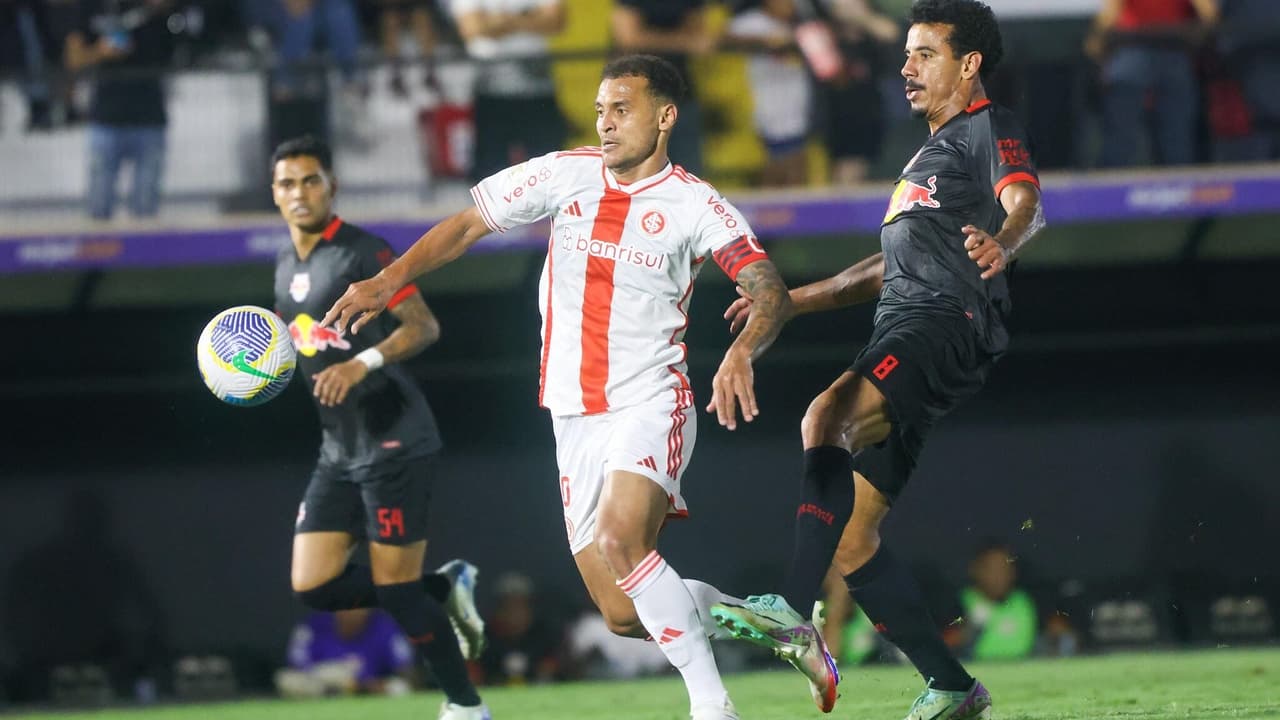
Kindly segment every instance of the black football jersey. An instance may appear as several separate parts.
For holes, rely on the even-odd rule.
[[[354,335],[319,326],[320,320],[351,283],[372,277],[396,257],[385,240],[335,218],[306,260],[300,260],[292,243],[283,248],[277,258],[274,290],[277,311],[288,325],[297,351],[297,371],[305,380],[310,391],[314,385],[313,376],[328,366],[345,361],[384,340],[397,325],[394,316],[385,312]],[[322,429],[321,462],[359,469],[386,460],[426,455],[440,450],[441,442],[435,418],[420,388],[402,365],[392,362],[373,372],[351,390],[344,403],[330,408],[316,403]],[[410,284],[391,299],[390,308],[418,290]]]
[[[1006,271],[987,281],[980,277],[982,269],[968,257],[961,228],[970,224],[996,236],[1007,216],[998,198],[1005,186],[1015,182],[1039,183],[1026,134],[1010,111],[984,99],[973,104],[934,132],[902,171],[882,224],[881,241],[885,264],[884,282],[876,313],[877,322],[885,315],[924,307],[963,313],[973,324],[980,346],[991,355],[1001,355],[1009,345],[1005,323],[1011,308]]]

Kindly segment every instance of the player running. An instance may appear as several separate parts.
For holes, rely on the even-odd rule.
[[[552,414],[568,543],[588,591],[615,634],[653,639],[684,678],[694,720],[732,720],[738,717],[721,680],[706,634],[716,630],[707,608],[726,597],[708,584],[682,579],[654,547],[665,519],[687,514],[680,484],[696,439],[696,414],[687,372],[684,337],[693,282],[709,258],[756,301],[755,311],[727,352],[714,379],[710,410],[728,429],[736,429],[738,407],[748,422],[758,414],[751,363],[771,344],[792,312],[785,286],[741,214],[711,186],[668,162],[667,149],[685,85],[669,62],[652,56],[630,55],[611,61],[604,70],[595,103],[600,146],[549,154],[491,176],[471,190],[476,205],[441,222],[397,260],[372,279],[354,284],[323,318],[337,329],[365,327],[407,280],[457,258],[484,235],[550,216],[553,222],[538,295],[543,319],[539,401]],[[819,692],[834,698],[837,678],[825,649],[818,644],[792,659],[820,680]]]
[[[820,311],[879,299],[872,338],[847,371],[813,400],[803,420],[804,470],[791,565],[780,595],[768,594],[712,608],[717,620],[741,638],[788,652],[801,652],[821,618],[816,609],[811,624],[795,610],[815,607],[822,581],[833,560],[856,601],[880,631],[910,659],[928,684],[908,713],[907,720],[954,720],[988,717],[992,699],[983,685],[968,674],[947,648],[908,569],[882,545],[878,527],[909,479],[926,436],[934,423],[981,387],[1009,342],[1005,324],[1011,307],[1005,271],[1016,252],[1044,226],[1037,176],[1024,132],[1008,111],[988,101],[982,80],[999,63],[1003,45],[992,10],[977,0],[920,0],[913,5],[902,72],[910,109],[927,120],[932,134],[903,170],[881,229],[882,251],[835,276],[791,291],[797,313]],[[735,330],[755,312],[749,293],[724,313]]]
[[[317,322],[350,281],[374,276],[395,257],[386,241],[340,219],[331,211],[336,189],[328,146],[309,137],[282,143],[272,156],[274,201],[289,226],[292,242],[278,255],[275,276],[276,310],[288,324],[298,353],[298,368],[313,393],[322,429],[320,455],[298,512],[292,558],[292,588],[303,603],[320,611],[380,606],[396,620],[447,696],[439,715],[442,720],[487,720],[491,717],[468,677],[464,656],[478,658],[484,642],[483,624],[472,602],[477,569],[461,560],[451,561],[431,575],[423,576],[429,501],[441,442],[433,414],[418,386],[399,362],[420,352],[440,336],[439,324],[413,284],[398,285],[387,304],[394,318],[372,323],[357,339]],[[369,539],[369,567],[348,562],[356,541]]]

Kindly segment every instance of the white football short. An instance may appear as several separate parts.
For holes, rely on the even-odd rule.
[[[695,442],[697,420],[692,390],[672,389],[645,403],[596,415],[553,416],[560,487],[570,551],[576,555],[594,540],[598,504],[607,472],[622,470],[644,475],[662,487],[669,499],[668,517],[686,517],[688,513],[680,492],[681,478],[690,460]]]

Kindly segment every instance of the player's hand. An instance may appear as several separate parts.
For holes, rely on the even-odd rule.
[[[353,387],[361,382],[367,377],[369,370],[365,364],[358,360],[353,359],[329,366],[313,376],[314,386],[313,393],[322,406],[332,407],[342,404]]]
[[[735,289],[741,297],[735,300],[726,310],[723,317],[730,322],[729,332],[733,334],[741,330],[749,319],[753,300],[750,296],[741,286],[735,285]]]
[[[705,410],[716,413],[719,424],[732,431],[737,428],[737,410],[740,405],[744,421],[751,422],[759,413],[754,392],[754,375],[749,354],[731,348],[726,354],[712,382],[713,391],[712,400]]]
[[[991,279],[1001,272],[1007,267],[1010,257],[1009,251],[1002,245],[986,232],[972,225],[966,225],[961,230],[967,237],[964,243],[964,247],[968,252],[968,256],[984,271],[980,274],[983,279]]]
[[[341,333],[350,325],[351,334],[357,334],[362,327],[381,313],[395,293],[395,289],[380,273],[368,279],[351,284],[325,315],[320,324],[326,327],[331,326]]]

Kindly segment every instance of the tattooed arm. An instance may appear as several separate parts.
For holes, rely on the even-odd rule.
[[[713,397],[706,411],[716,413],[719,423],[731,430],[736,429],[736,406],[741,405],[743,419],[750,423],[759,412],[754,392],[754,378],[752,364],[776,339],[782,327],[793,314],[793,307],[786,287],[773,263],[768,260],[759,260],[741,268],[735,279],[742,291],[754,299],[751,315],[742,331],[729,348],[713,380]]]

